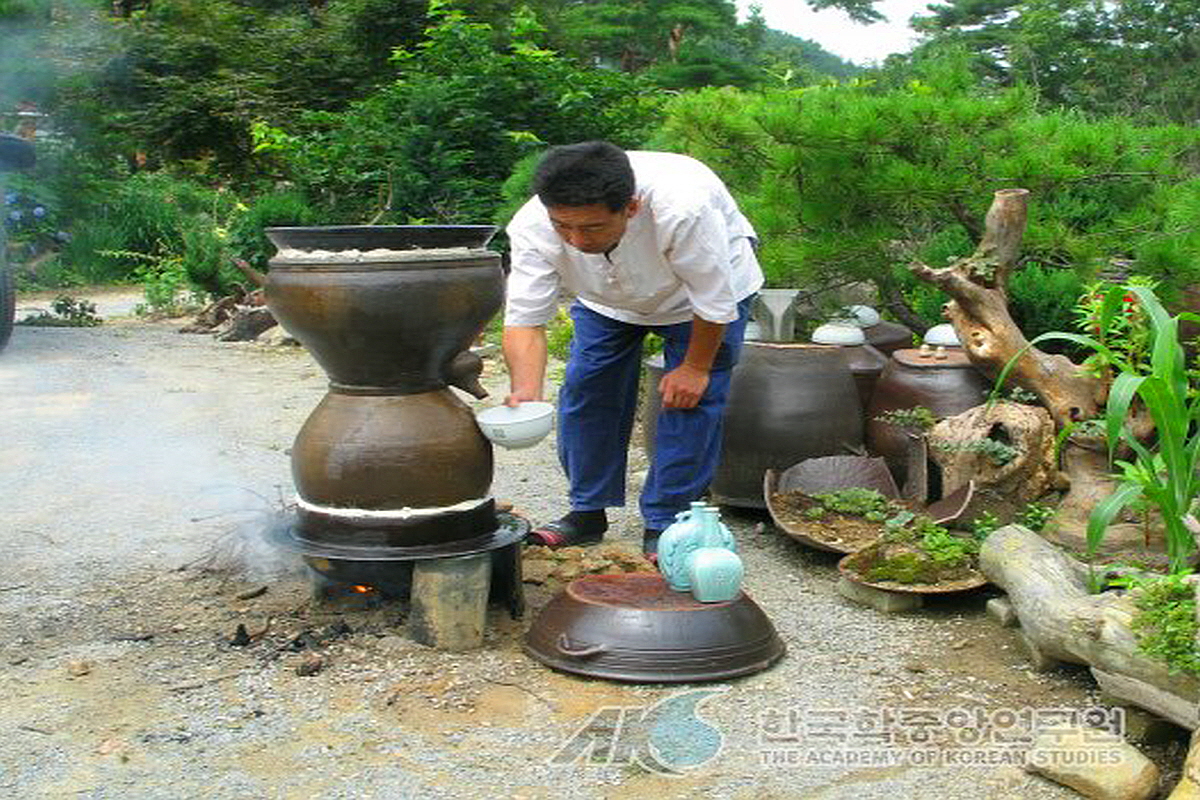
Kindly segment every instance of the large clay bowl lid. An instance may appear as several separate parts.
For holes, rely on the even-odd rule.
[[[971,590],[984,586],[989,580],[979,571],[972,569],[968,575],[960,579],[932,584],[908,584],[891,581],[869,581],[862,576],[856,568],[856,560],[862,553],[848,554],[838,562],[838,569],[842,576],[857,584],[886,591],[919,594],[946,594]]]
[[[585,676],[639,683],[667,683],[721,680],[762,671],[782,657],[786,648],[766,614],[744,592],[731,602],[699,603],[690,594],[672,591],[660,574],[629,573],[613,575],[590,575],[575,580],[549,602],[534,621],[525,638],[525,651],[534,659],[554,669]]]
[[[907,348],[894,351],[891,356],[899,363],[909,367],[924,368],[960,369],[969,368],[973,366],[965,351],[960,348],[946,348],[943,352],[944,357],[939,357],[934,351],[924,354],[921,350],[913,348]]]
[[[276,247],[282,249],[336,251],[352,249],[361,250],[403,250],[427,248],[483,248],[490,240],[498,228],[491,225],[401,225],[379,226],[360,225],[355,226],[281,227],[266,228],[265,233]]]

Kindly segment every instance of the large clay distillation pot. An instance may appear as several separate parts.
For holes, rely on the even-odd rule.
[[[869,451],[885,458],[898,484],[903,486],[908,476],[906,462],[911,444],[909,435],[898,427],[879,421],[878,417],[887,412],[924,406],[939,420],[963,412],[984,402],[991,387],[990,382],[975,369],[961,347],[926,344],[918,349],[908,348],[895,351],[879,378],[866,415],[866,438]]]
[[[848,365],[855,382],[862,409],[868,408],[875,385],[889,358],[867,342],[862,329],[858,325],[847,323],[832,322],[818,326],[809,337],[814,344],[834,345],[841,347],[846,355]]]
[[[448,387],[453,384],[482,397],[477,379],[480,363],[468,350],[474,338],[501,306],[504,287],[499,255],[482,248],[494,230],[491,226],[360,226],[356,227],[270,229],[266,232],[280,251],[271,259],[265,293],[268,306],[283,326],[306,347],[330,377],[329,390],[301,428],[292,450],[292,472],[299,499],[297,535],[303,542],[362,548],[403,548],[436,546],[480,536],[497,525],[491,496],[492,449],[476,425],[472,412]]]

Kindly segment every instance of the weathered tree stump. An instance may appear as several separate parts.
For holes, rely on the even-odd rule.
[[[974,479],[975,491],[967,516],[974,516],[983,511],[990,511],[1005,519],[1020,511],[1025,505],[1056,489],[1064,488],[1065,482],[1056,465],[1054,442],[1054,423],[1044,408],[1003,401],[991,406],[982,405],[941,421],[930,430],[928,438],[932,458],[941,470],[943,493],[947,495]],[[1001,463],[978,445],[988,440],[1013,449],[1011,458]]]
[[[1019,618],[1025,643],[1038,668],[1049,668],[1058,663],[1088,664],[1100,685],[1111,695],[1144,708],[1188,729],[1200,728],[1200,679],[1182,674],[1170,674],[1166,665],[1139,653],[1130,625],[1135,610],[1131,598],[1112,592],[1091,595],[1086,587],[1087,567],[1064,554],[1061,550],[1026,528],[1011,524],[992,533],[981,547],[980,568],[991,581],[1005,590]]]
[[[1007,306],[1006,282],[1016,265],[1026,222],[1028,193],[1026,189],[1007,189],[996,192],[985,220],[985,233],[974,253],[945,268],[935,269],[921,263],[909,267],[915,275],[941,288],[953,298],[944,310],[973,364],[994,380],[1011,360],[1022,352],[1008,379],[1038,396],[1060,429],[1068,423],[1097,417],[1107,396],[1107,384],[1061,355],[1049,354],[1028,346],[1028,341],[1012,319]]]
[[[1009,276],[1016,267],[1026,221],[1027,189],[997,190],[985,220],[986,230],[975,252],[945,268],[935,269],[920,263],[909,267],[916,276],[943,289],[952,299],[944,306],[944,315],[951,321],[973,366],[995,380],[1012,361],[1006,381],[1036,394],[1049,413],[1058,431],[1102,415],[1110,384],[1107,376],[1097,376],[1062,355],[1048,354],[1031,346],[1008,312],[1006,286]],[[1071,485],[1051,526],[1058,532],[1083,532],[1095,502],[1111,493],[1110,467],[1102,453],[1097,456],[1089,446],[1070,441],[1064,450],[1064,471]],[[1135,406],[1129,422],[1138,437],[1146,440],[1152,433],[1152,422]]]

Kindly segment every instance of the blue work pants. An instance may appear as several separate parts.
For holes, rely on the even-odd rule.
[[[624,505],[627,452],[637,405],[643,340],[650,331],[662,337],[666,373],[681,364],[687,351],[692,322],[655,326],[631,324],[606,317],[575,301],[570,310],[575,328],[564,381],[558,396],[558,454],[570,485],[571,510],[584,511]],[[723,412],[729,393],[731,371],[739,355],[752,297],[738,303],[739,319],[728,324],[711,370],[709,384],[697,407],[689,409],[662,408],[658,414],[653,458],[641,496],[641,512],[647,529],[662,530],[674,522],[674,516],[703,494],[712,478],[720,456]]]

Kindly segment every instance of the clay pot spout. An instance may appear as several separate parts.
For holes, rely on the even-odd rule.
[[[479,381],[483,368],[482,358],[467,350],[461,352],[451,360],[446,369],[445,376],[446,382],[450,385],[461,389],[478,399],[485,399],[489,394]]]

